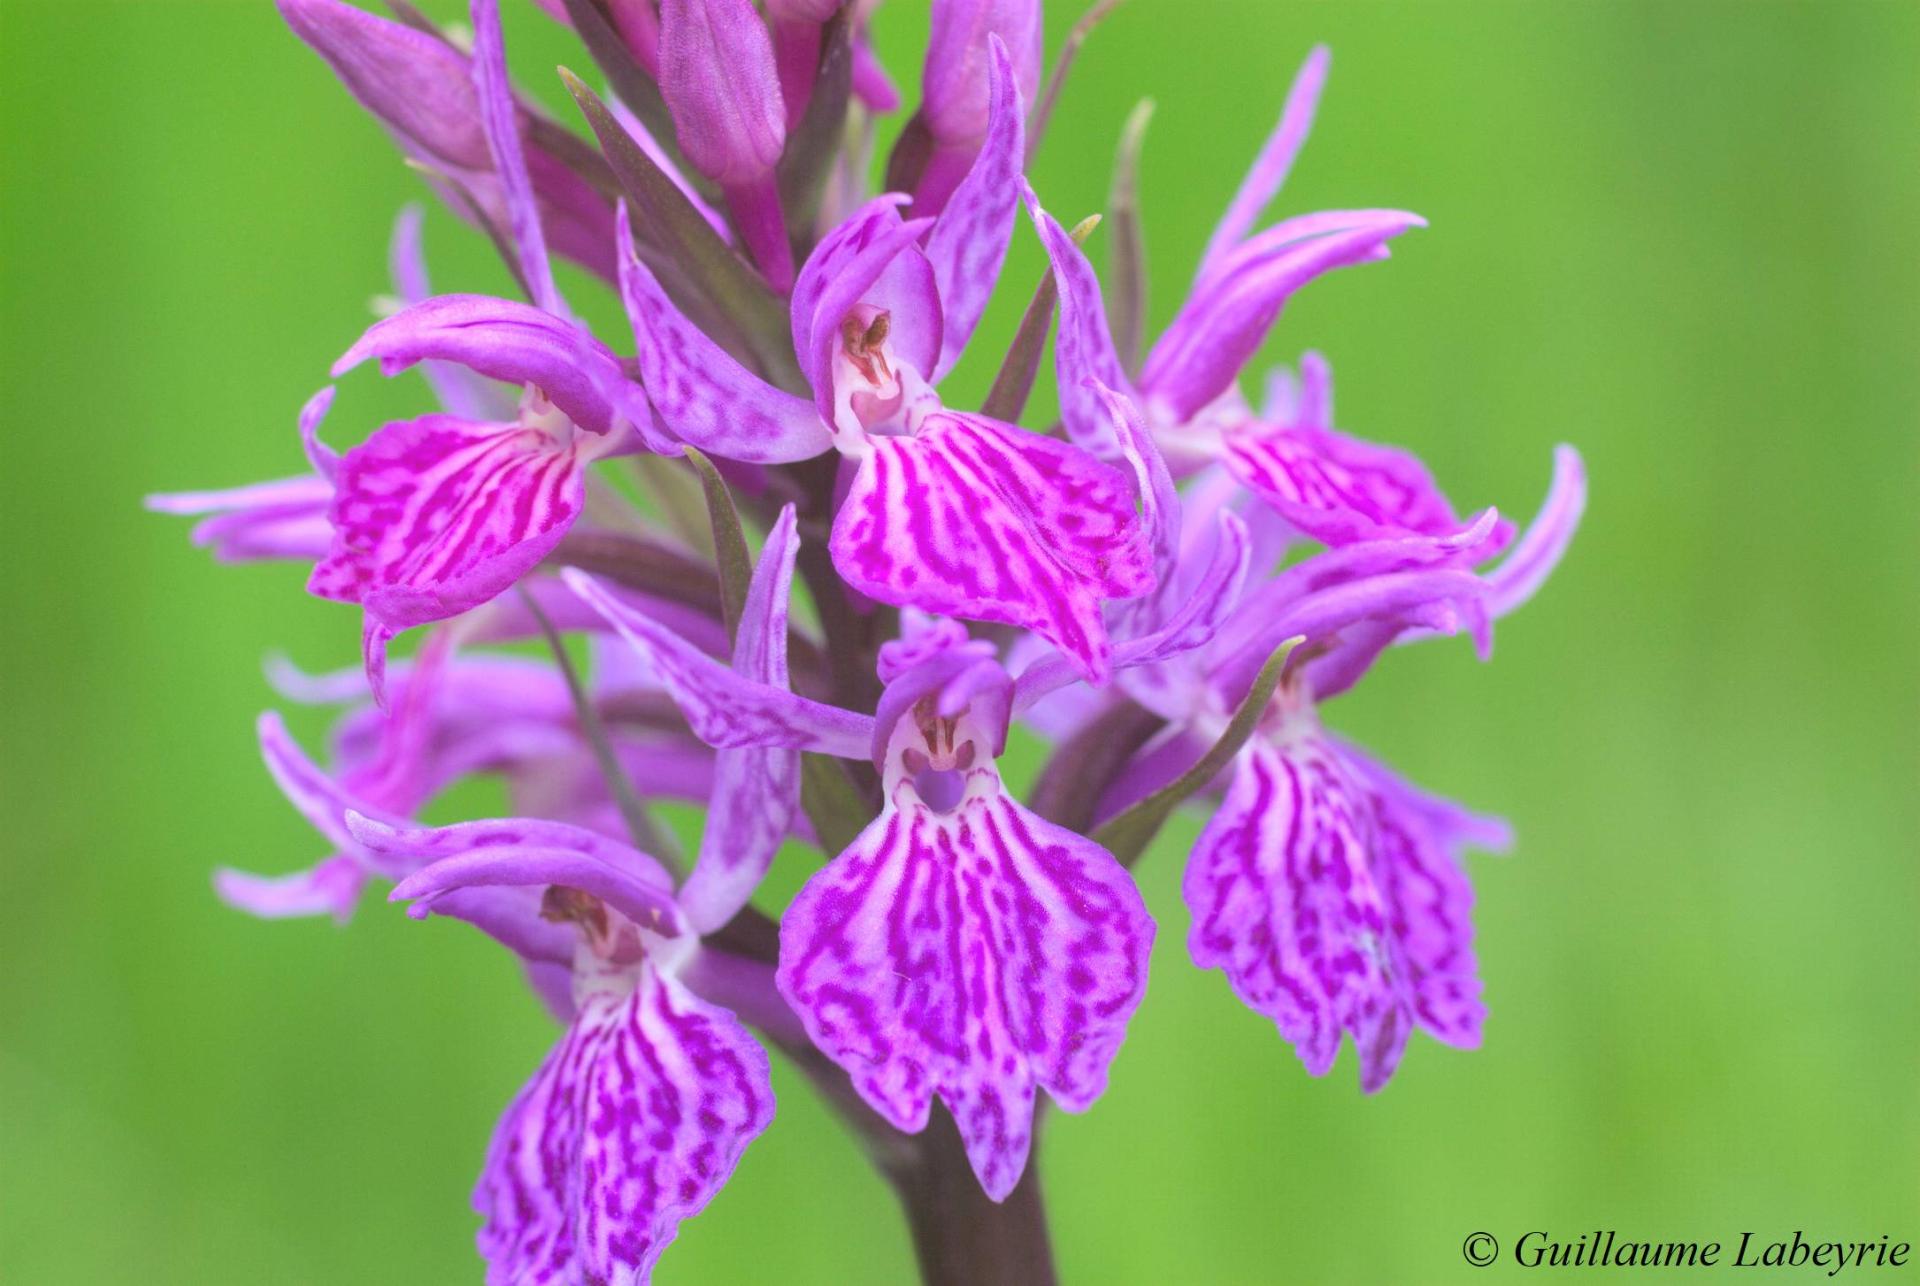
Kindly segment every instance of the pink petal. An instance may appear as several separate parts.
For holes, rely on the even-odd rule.
[[[986,138],[969,171],[938,216],[924,251],[932,266],[945,321],[937,365],[928,374],[934,382],[943,377],[960,358],[997,283],[1007,250],[1019,199],[1024,156],[1024,106],[1005,44],[991,37],[992,78],[991,103]]]
[[[1256,739],[1240,757],[1225,800],[1202,832],[1186,870],[1183,893],[1194,918],[1188,945],[1196,966],[1223,969],[1242,1002],[1273,1020],[1313,1075],[1324,1075],[1333,1064],[1343,1034],[1393,1003],[1388,947],[1389,913],[1369,857],[1375,838],[1369,797],[1332,750],[1316,737],[1293,741],[1284,752]]]
[[[1073,658],[1085,677],[1104,682],[1110,649],[1100,609],[1103,601],[1138,596],[1153,586],[1152,560],[1125,475],[1072,446],[981,417],[942,413],[929,416],[917,437],[874,437],[835,522],[831,542],[834,563],[848,583],[874,599],[944,615],[1008,623],[1035,630]]]
[[[863,1098],[902,1130],[923,1128],[933,1094],[954,1114],[976,1174],[990,1197],[1002,1200],[1020,1179],[1030,1144],[1036,1085],[1070,1111],[1086,1110],[1099,1096],[1131,1015],[1143,996],[1154,925],[1131,881],[1110,854],[1083,837],[1047,823],[1000,794],[995,781],[942,815],[920,803],[910,787],[857,840],[804,887],[783,918],[778,985],[820,1048],[848,1071]]]
[[[746,904],[790,831],[800,798],[800,753],[795,748],[743,747],[716,752],[714,788],[695,865],[679,898],[694,931],[705,934],[723,926]],[[787,655],[788,604],[798,543],[794,507],[785,506],[768,537],[753,576],[739,623],[733,661],[735,670],[747,678],[782,690],[788,687]]]
[[[1105,406],[1096,389],[1102,387],[1129,398],[1135,392],[1118,358],[1108,324],[1098,278],[1083,252],[1055,219],[1041,207],[1031,187],[1023,187],[1024,200],[1048,256],[1059,297],[1059,326],[1055,341],[1056,368],[1062,419],[1073,442],[1104,460],[1118,460],[1121,451]]]
[[[308,588],[318,596],[362,603],[385,630],[393,631],[459,614],[499,595],[546,557],[578,516],[585,499],[580,454],[539,429],[473,423],[448,416],[432,416],[387,425],[345,456],[331,516],[338,535],[330,556],[315,568]]]
[[[729,1012],[707,1004],[648,963],[642,963],[628,993],[613,979],[598,980],[586,990],[570,1029],[499,1121],[473,1198],[485,1222],[478,1239],[491,1286],[568,1286],[585,1280],[630,1286],[645,1282],[682,1221],[698,1213],[719,1192],[749,1143],[771,1123],[774,1107],[767,1056]]]
[[[567,312],[555,286],[540,217],[521,142],[518,114],[507,71],[498,0],[472,0],[470,14],[474,30],[471,74],[488,147],[507,211],[507,224],[521,273],[535,306],[563,318]]]
[[[591,577],[571,568],[561,574],[566,583],[600,611],[626,641],[647,656],[698,738],[717,749],[760,746],[815,750],[847,758],[866,758],[872,734],[873,719],[795,695],[781,687],[747,678],[713,659],[655,621],[622,602]]]
[[[1238,246],[1281,188],[1309,132],[1330,64],[1330,54],[1325,46],[1315,46],[1290,87],[1280,120],[1210,238],[1194,283],[1197,288],[1213,277],[1222,258]]]
[[[641,381],[660,423],[674,436],[710,454],[729,459],[768,463],[796,461],[818,455],[831,448],[831,435],[811,402],[773,387],[752,374],[680,313],[634,250],[626,207],[621,205],[618,220],[621,295],[634,333]]]

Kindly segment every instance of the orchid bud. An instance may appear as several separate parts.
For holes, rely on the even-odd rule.
[[[660,84],[681,148],[694,167],[721,186],[744,242],[770,281],[782,289],[792,281],[792,261],[773,173],[785,146],[785,110],[770,35],[750,0],[664,0],[660,17]]]
[[[926,153],[913,180],[916,214],[936,215],[973,163],[986,134],[989,116],[989,38],[996,35],[1006,44],[1021,102],[1032,102],[1038,85],[1042,45],[1041,12],[1038,0],[935,0],[928,50],[923,68],[923,98],[915,125]]]
[[[998,35],[1007,47],[1023,102],[1032,102],[1038,86],[1042,47],[1041,7],[1037,0],[934,0],[928,52],[923,67],[922,118],[935,143],[941,147],[976,150],[987,129],[989,113],[989,35]]]

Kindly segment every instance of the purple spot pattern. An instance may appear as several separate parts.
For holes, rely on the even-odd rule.
[[[620,281],[624,303],[633,328],[641,380],[659,421],[676,437],[708,453],[739,461],[775,463],[807,459],[831,448],[831,437],[811,401],[780,391],[749,372],[673,307],[654,276],[625,242],[620,255]]]
[[[925,250],[932,265],[945,321],[940,354],[931,378],[938,382],[959,359],[983,313],[998,278],[1008,247],[1019,198],[1025,147],[1023,105],[1005,46],[992,48],[989,118],[985,140],[972,166],[937,217]]]
[[[1313,1075],[1330,1070],[1344,1033],[1353,1035],[1364,1091],[1375,1092],[1389,1081],[1416,1024],[1449,1045],[1477,1047],[1484,1013],[1471,943],[1472,891],[1453,851],[1431,819],[1400,805],[1330,741],[1310,734],[1281,747],[1258,741],[1241,755],[1223,805],[1203,830],[1187,867],[1183,892],[1194,918],[1188,945],[1197,966],[1223,969],[1240,1000],[1273,1021]]]
[[[562,573],[567,583],[600,613],[618,633],[648,660],[698,738],[716,750],[756,746],[814,750],[850,758],[865,758],[872,738],[873,718],[803,698],[781,687],[744,676],[702,652],[654,620],[613,597],[590,577],[573,570]]]
[[[1093,841],[1044,821],[1000,793],[996,777],[983,792],[977,779],[952,813],[937,814],[902,786],[903,806],[890,805],[844,852],[806,884],[783,918],[778,983],[818,1046],[848,1071],[863,1098],[898,1127],[913,1132],[925,1125],[932,1095],[938,1094],[956,1119],[974,1169],[989,1197],[1002,1200],[1017,1183],[1029,1152],[1036,1084],[1069,1111],[1087,1110],[1105,1089],[1107,1070],[1144,991],[1154,924],[1126,871]]]
[[[875,437],[836,519],[830,541],[834,565],[848,582],[874,599],[939,614],[1013,624],[1033,630],[1073,658],[1081,673],[1097,684],[1107,678],[1111,648],[1100,610],[1102,600],[1131,598],[1154,587],[1152,559],[1126,476],[1073,446],[981,417],[941,412],[928,417],[917,437]]]
[[[648,963],[641,963],[629,989],[599,986],[579,998],[577,1015],[557,1046],[497,1125],[473,1203],[485,1222],[476,1239],[492,1286],[539,1286],[550,1283],[632,1286],[645,1281],[682,1220],[699,1212],[724,1184],[748,1144],[773,1120],[774,1104],[766,1055],[730,1013],[705,1003]]]
[[[1224,436],[1225,462],[1233,475],[1306,537],[1334,546],[1401,535],[1446,535],[1458,530],[1460,522],[1422,464],[1409,453],[1361,442],[1329,430],[1306,428],[1279,429],[1253,422]]]
[[[1096,391],[1096,384],[1128,398],[1135,396],[1117,355],[1108,326],[1099,279],[1087,257],[1054,218],[1040,207],[1030,187],[1024,197],[1051,265],[1059,295],[1059,324],[1055,340],[1057,381],[1062,418],[1073,442],[1102,459],[1115,459],[1122,453],[1106,404]]]
[[[548,555],[577,517],[585,499],[582,466],[576,451],[537,429],[476,423],[438,414],[386,425],[342,458],[331,518],[336,534],[333,549],[313,571],[308,590],[321,597],[360,603],[388,631],[455,616],[504,592]]]

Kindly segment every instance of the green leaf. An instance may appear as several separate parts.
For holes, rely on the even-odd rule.
[[[1109,266],[1113,289],[1107,295],[1107,313],[1123,370],[1137,376],[1144,336],[1146,288],[1146,264],[1138,195],[1138,170],[1141,148],[1154,105],[1151,99],[1143,99],[1131,112],[1122,131],[1109,198],[1111,256]]]
[[[563,0],[571,24],[617,97],[639,118],[658,144],[679,163],[676,136],[669,113],[654,78],[638,64],[612,22],[604,0]],[[697,173],[682,164],[682,172],[693,177]]]
[[[736,638],[752,575],[752,562],[738,512],[726,483],[710,460],[695,448],[687,446],[685,455],[698,476],[706,504],[715,555],[723,617],[730,642]]]
[[[764,377],[795,391],[806,389],[793,354],[785,306],[756,271],[730,249],[679,189],[627,133],[596,94],[568,69],[559,72],[591,127],[627,199],[636,241],[649,247],[661,272],[663,287],[711,333],[723,327],[721,338],[728,332]]]
[[[1297,636],[1281,644],[1262,667],[1223,734],[1201,759],[1175,780],[1108,820],[1092,832],[1091,838],[1114,854],[1125,865],[1133,865],[1177,807],[1225,768],[1250,739],[1273,694],[1291,652],[1304,640]]]
[[[1057,300],[1057,285],[1051,269],[1045,272],[1021,321],[1006,357],[981,408],[982,414],[1009,423],[1017,422],[1035,383]],[[1098,214],[1086,217],[1069,233],[1077,245],[1083,243],[1102,219]]]

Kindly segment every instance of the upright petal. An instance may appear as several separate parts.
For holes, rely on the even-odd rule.
[[[553,280],[544,233],[522,147],[517,112],[508,75],[497,0],[472,0],[470,14],[474,30],[472,77],[488,149],[501,186],[513,248],[517,254],[519,270],[535,306],[561,317],[568,315]]]
[[[1089,261],[1060,224],[1041,207],[1031,187],[1023,187],[1024,200],[1048,256],[1059,297],[1060,320],[1055,342],[1057,378],[1062,418],[1073,442],[1105,461],[1117,460],[1122,453],[1097,388],[1103,387],[1123,396],[1133,396],[1134,389],[1119,360],[1107,321],[1099,280]]]
[[[1324,45],[1313,48],[1291,86],[1278,123],[1210,239],[1194,282],[1198,288],[1216,272],[1222,259],[1244,239],[1283,184],[1309,132],[1330,64],[1330,53]]]
[[[343,458],[339,487],[331,514],[337,537],[329,557],[315,568],[308,589],[320,597],[361,603],[385,630],[394,631],[459,614],[499,595],[546,557],[578,516],[585,499],[580,452],[538,428],[476,424],[445,415],[386,425]]]
[[[643,1284],[683,1220],[697,1214],[723,1186],[747,1146],[772,1120],[774,1104],[766,1055],[731,1014],[702,1001],[648,963],[640,965],[629,992],[616,986],[590,985],[565,1036],[502,1117],[473,1199],[485,1221],[477,1240],[492,1286],[597,1282],[618,1286]]]
[[[1130,598],[1153,587],[1152,559],[1125,475],[1072,446],[981,417],[941,413],[929,416],[917,437],[875,437],[835,521],[831,541],[834,564],[848,582],[871,598],[944,615],[1008,623],[1035,630],[1075,659],[1085,677],[1104,682],[1110,649],[1100,609],[1104,600]]]
[[[570,568],[562,576],[579,595],[595,606],[623,638],[647,656],[698,738],[717,749],[757,746],[807,749],[854,759],[867,757],[873,723],[872,718],[806,699],[777,686],[743,677],[615,597],[591,577]]]
[[[678,311],[634,250],[627,211],[621,206],[618,221],[621,296],[634,333],[641,380],[660,423],[674,436],[710,454],[728,459],[770,463],[808,459],[831,448],[831,436],[812,403],[774,387],[752,374]]]
[[[1110,854],[1085,838],[1040,819],[976,778],[952,812],[937,813],[903,785],[899,807],[891,806],[801,891],[783,918],[778,984],[820,1048],[848,1071],[861,1095],[898,1128],[922,1129],[934,1094],[952,1110],[976,1174],[990,1198],[1002,1200],[1017,1183],[1028,1157],[1036,1085],[1070,1111],[1086,1110],[1104,1090],[1108,1068],[1144,991],[1153,923],[1129,877]]]
[[[800,752],[790,747],[744,747],[717,751],[714,786],[696,863],[679,896],[692,929],[703,935],[721,927],[746,904],[790,830],[800,799]],[[791,581],[798,545],[794,508],[788,505],[770,531],[752,579],[739,624],[733,659],[735,670],[749,679],[781,689],[788,688],[786,645]]]
[[[932,265],[944,318],[939,360],[929,375],[935,382],[944,377],[960,358],[997,283],[1007,250],[1019,200],[1025,149],[1024,108],[1007,48],[997,36],[991,38],[992,74],[990,117],[985,140],[970,169],[938,216],[926,246],[926,256]]]
[[[1140,388],[1152,400],[1165,404],[1174,418],[1183,422],[1227,390],[1267,335],[1290,296],[1308,282],[1332,270],[1385,258],[1387,242],[1424,222],[1419,216],[1399,211],[1367,212],[1355,214],[1351,226],[1285,245],[1272,253],[1253,257],[1195,293],[1155,345],[1142,372]]]
[[[1548,494],[1538,514],[1506,558],[1487,577],[1491,588],[1487,607],[1492,616],[1502,616],[1524,603],[1537,591],[1558,564],[1576,532],[1587,501],[1587,482],[1584,464],[1577,450],[1564,444],[1556,448],[1553,479]]]

